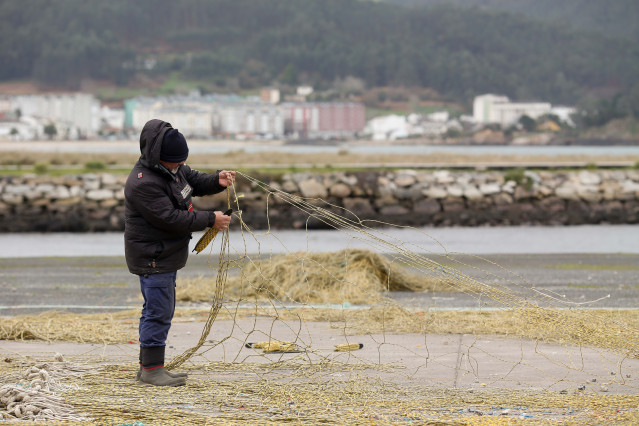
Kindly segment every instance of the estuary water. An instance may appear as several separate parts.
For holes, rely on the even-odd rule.
[[[639,155],[639,145],[629,146],[468,146],[442,145],[404,144],[400,142],[376,143],[352,141],[333,144],[286,144],[280,141],[196,141],[189,141],[190,154],[214,154],[240,150],[248,153],[263,152],[282,152],[303,154],[324,153],[337,153],[341,150],[346,150],[351,153],[370,154],[412,154],[457,153],[467,155],[489,155],[493,154],[518,155],[587,155],[594,156],[609,155],[614,156]],[[118,153],[135,154],[139,153],[138,140],[120,141],[61,141],[49,142],[45,141],[25,142],[0,142],[0,151],[13,151],[63,153]]]
[[[381,252],[393,252],[393,245],[401,245],[408,250],[415,252],[440,254],[453,253],[478,254],[539,254],[562,253],[624,253],[639,254],[639,225],[586,225],[563,227],[468,227],[407,229],[403,228],[372,229],[369,236],[332,230],[288,230],[256,231],[252,234],[243,234],[236,230],[231,230],[231,250],[236,253],[271,253],[276,254],[300,251],[323,252],[340,250],[346,248],[363,248]],[[124,256],[123,233],[54,233],[50,234],[22,233],[18,234],[0,234],[0,258],[99,256]],[[191,248],[203,233],[195,233],[191,244]],[[219,251],[219,236],[212,248],[213,252]]]

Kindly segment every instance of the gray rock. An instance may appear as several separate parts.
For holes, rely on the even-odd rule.
[[[6,192],[2,194],[1,199],[4,203],[11,205],[19,205],[23,204],[24,199],[23,195],[9,192]]]
[[[446,188],[447,192],[450,197],[462,197],[464,192],[461,186],[459,185],[453,184],[455,185],[451,185]]]
[[[479,192],[484,195],[491,195],[496,194],[501,192],[501,188],[499,184],[495,183],[484,183],[486,184],[481,184],[479,187]]]
[[[581,184],[586,185],[599,185],[601,182],[601,177],[596,173],[591,172],[586,170],[583,170],[578,173],[578,178]]]
[[[639,171],[632,170],[628,170],[627,172],[626,170],[626,176],[627,178],[636,182],[639,182]]]
[[[340,183],[341,182],[351,187],[357,185],[358,181],[356,176],[343,174],[340,179]]]
[[[57,200],[70,198],[71,194],[70,189],[63,185],[56,185],[52,191],[48,194],[48,198]]]
[[[414,174],[408,174],[402,173],[400,174],[399,174],[395,177],[394,182],[398,187],[408,187],[416,183],[417,182],[416,177]]]
[[[509,180],[502,185],[501,190],[506,193],[510,194],[514,194],[515,188],[517,187],[517,183],[515,181]]]
[[[380,209],[380,214],[383,216],[393,216],[404,215],[409,213],[408,209],[402,206],[398,205],[394,205],[392,206],[387,206]]]
[[[584,185],[578,185],[577,188],[577,193],[580,198],[586,201],[593,202],[598,202],[604,197],[600,192],[598,187],[589,185],[588,186]]]
[[[100,207],[108,209],[110,209],[120,204],[120,201],[115,199],[107,199],[100,202]]]
[[[509,194],[505,192],[501,193],[500,193],[492,195],[492,198],[495,205],[506,205],[511,204],[514,202],[513,197]]]
[[[329,191],[331,195],[339,198],[344,198],[348,197],[351,193],[351,190],[349,186],[343,183],[336,183],[329,188]]]
[[[463,195],[466,199],[473,200],[478,200],[484,197],[483,196],[483,195],[476,186],[472,185],[466,185],[463,189]]]
[[[553,195],[554,195],[555,191],[549,187],[545,185],[541,185],[537,188],[536,189],[536,193],[541,197],[547,197]]]
[[[117,185],[118,183],[116,178],[113,174],[104,173],[100,175],[100,177],[101,183],[103,187]]]
[[[541,183],[542,181],[541,176],[536,172],[535,172],[527,170],[525,171],[524,172],[524,176],[525,176],[532,180],[532,182],[537,183]]]
[[[299,189],[297,184],[291,180],[287,180],[283,182],[282,187],[283,190],[288,193],[294,193],[298,191]]]
[[[89,200],[96,201],[101,201],[110,199],[114,198],[114,194],[112,190],[104,189],[97,189],[95,190],[88,190],[85,197]]]
[[[359,217],[370,217],[376,214],[368,199],[360,198],[345,198],[343,201],[344,208],[350,211]]]
[[[576,185],[567,183],[557,188],[555,192],[557,197],[567,200],[579,200],[579,196],[577,190]]]
[[[442,208],[439,202],[435,199],[426,199],[415,203],[413,210],[415,213],[426,214],[434,214],[440,212]]]
[[[607,182],[602,185],[602,190],[601,188],[603,199],[606,200],[613,200],[617,198],[616,195],[621,192],[621,186],[616,182]]]
[[[26,195],[26,194],[34,191],[34,187],[24,184],[19,184],[15,185],[9,185],[5,188],[4,193],[9,194],[21,195],[22,196]]]
[[[53,184],[49,183],[42,183],[44,184],[40,184],[35,187],[35,191],[39,193],[41,197],[42,196],[48,198],[50,198],[50,194],[54,191],[55,187]]]
[[[124,188],[120,188],[119,190],[115,190],[114,192],[114,196],[116,200],[124,200],[125,198]]]
[[[395,192],[397,188],[394,182],[385,177],[381,176],[378,179],[376,191],[377,195],[382,198],[387,197],[393,197]]]
[[[387,196],[383,197],[381,197],[375,198],[373,202],[376,207],[380,208],[397,205],[398,200],[393,197]]]
[[[438,186],[434,186],[427,189],[421,191],[426,197],[434,199],[442,199],[447,197],[448,196],[448,192],[443,188]]]
[[[465,204],[462,198],[448,198],[443,200],[442,201],[442,208],[444,212],[457,212],[465,210]]]
[[[621,193],[625,195],[629,194],[634,195],[635,198],[639,198],[639,183],[637,183],[631,180],[626,180],[621,183]]]
[[[419,172],[416,174],[416,178],[417,182],[422,183],[431,183],[435,182],[435,179],[433,174],[429,172]]]
[[[83,187],[86,191],[90,191],[99,190],[100,188],[100,181],[96,179],[97,180],[87,180],[83,182]]]
[[[326,198],[328,194],[326,187],[321,183],[314,179],[307,179],[299,183],[300,191],[303,197],[310,198]]]
[[[455,182],[455,179],[448,170],[438,170],[432,173],[435,179],[435,182],[445,184],[451,183]]]
[[[85,191],[84,190],[82,187],[78,186],[71,186],[69,189],[69,190],[71,197],[80,197],[84,196]]]

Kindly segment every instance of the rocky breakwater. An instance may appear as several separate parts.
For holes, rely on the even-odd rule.
[[[546,172],[522,171],[490,172],[451,172],[446,170],[428,171],[402,170],[391,172],[371,172],[319,174],[303,173],[287,174],[277,181],[269,182],[274,188],[310,199],[312,203],[352,220],[372,220],[401,225],[424,226],[531,225],[562,225],[612,223],[639,223],[639,170]],[[243,201],[243,219],[256,228],[266,227],[265,200],[269,199],[269,222],[272,227],[315,228],[328,227],[322,221],[286,206],[272,194],[249,191]],[[368,226],[384,226],[376,222],[367,222]],[[324,199],[328,204],[318,202],[311,199]]]
[[[310,204],[319,206],[351,220],[376,220],[368,226],[382,226],[384,222],[400,225],[435,226],[519,225],[524,224],[563,225],[609,223],[639,223],[639,170],[569,171],[565,172],[547,171],[466,172],[401,170],[391,172],[317,173],[294,173],[276,177],[260,176],[275,192],[270,192],[255,184],[238,178],[237,187],[243,219],[252,229],[277,228],[328,228],[321,220],[293,207],[276,195],[280,191],[306,198]],[[122,231],[124,224],[124,185],[126,177],[107,174],[85,174],[58,178],[31,176],[0,178],[0,232],[85,232]],[[225,193],[210,197],[194,198],[194,205],[199,210],[225,209],[227,201]]]
[[[76,176],[54,177],[41,177],[34,175],[27,175],[20,177],[4,177],[0,179],[0,232],[94,232],[122,230],[124,226],[124,184],[127,176],[116,176],[109,174],[84,174]]]

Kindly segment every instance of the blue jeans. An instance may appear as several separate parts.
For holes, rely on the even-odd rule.
[[[177,271],[175,272],[156,274],[150,274],[146,276],[140,276],[141,291],[144,298],[144,303],[139,325],[139,338],[141,347],[152,347],[165,346],[175,308],[175,291]]]

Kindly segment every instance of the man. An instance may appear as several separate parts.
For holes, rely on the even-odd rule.
[[[130,272],[139,276],[144,303],[139,325],[140,359],[139,382],[160,386],[177,386],[185,384],[186,373],[171,373],[164,368],[166,339],[171,325],[175,307],[175,287],[177,271],[186,265],[191,232],[210,227],[222,231],[228,228],[231,218],[220,212],[194,211],[191,197],[220,193],[234,182],[236,171],[220,171],[215,174],[201,173],[184,164],[188,156],[188,147],[185,137],[167,122],[154,119],[146,123],[140,135],[140,158],[131,171],[125,186],[125,255]]]

